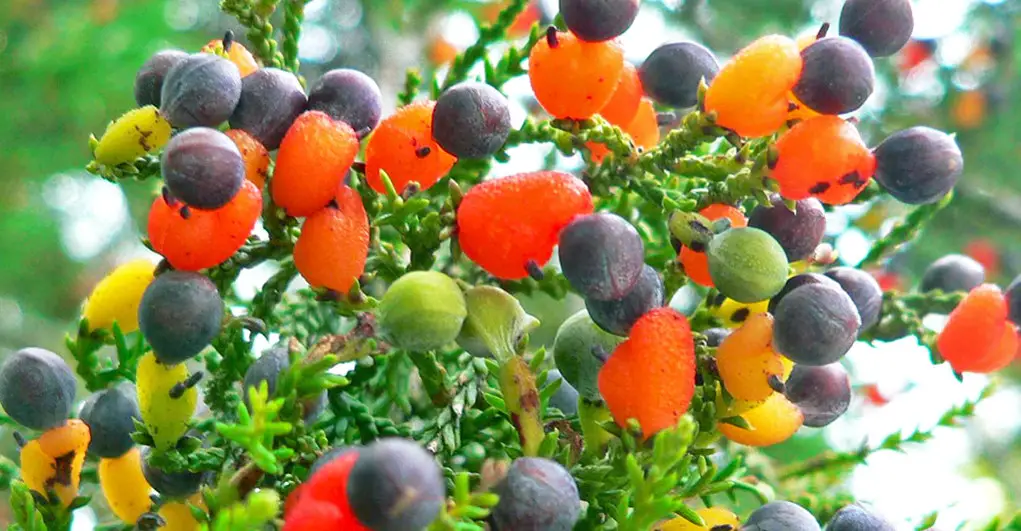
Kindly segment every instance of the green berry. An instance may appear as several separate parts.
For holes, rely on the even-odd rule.
[[[437,349],[453,342],[459,333],[467,313],[465,299],[459,287],[450,277],[436,271],[416,271],[404,275],[390,286],[377,309],[378,320],[386,340],[396,347],[412,351],[427,351]]]
[[[611,353],[625,339],[602,330],[591,318],[586,310],[581,310],[566,320],[557,331],[553,349],[556,365],[565,380],[578,390],[580,395],[590,400],[597,401],[602,399],[598,389],[598,374],[604,362],[600,355]]]
[[[788,265],[785,252],[780,244],[766,232],[753,228],[739,228],[726,231],[713,239],[708,246],[707,252],[710,275],[717,289],[726,296],[740,302],[751,303],[768,299],[777,294],[785,285],[788,272]]]

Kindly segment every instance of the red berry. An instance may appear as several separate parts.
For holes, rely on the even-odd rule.
[[[779,182],[781,195],[787,199],[800,200],[812,196],[827,204],[836,205],[848,203],[858,195],[872,177],[876,167],[876,159],[864,143],[855,127],[837,116],[818,116],[799,123],[781,136],[776,145],[779,157],[771,176]]]
[[[369,223],[359,193],[342,184],[335,196],[335,203],[308,217],[305,221],[293,252],[295,265],[300,273],[313,287],[324,287],[345,294],[364,270],[368,254],[369,242]]]
[[[315,531],[351,529],[344,526],[346,520],[340,510],[332,504],[305,497],[286,515],[282,531]]]
[[[584,42],[569,32],[559,32],[552,29],[534,46],[529,57],[529,79],[536,98],[547,112],[557,118],[586,119],[604,108],[613,96],[624,68],[624,54],[620,46],[613,41],[595,42]]]
[[[281,143],[278,153],[271,185],[272,196],[275,203],[284,208],[289,215],[299,217],[310,216],[325,207],[333,198],[346,173],[350,168],[359,150],[359,143],[354,131],[345,123],[334,120],[321,111],[307,111],[298,117],[288,130]]]
[[[352,522],[344,529],[354,531],[368,531],[368,529],[359,523],[354,517],[348,499],[347,490],[348,478],[359,456],[359,452],[351,451],[341,455],[321,468],[306,481],[304,496],[316,500],[330,503],[338,508],[341,514]]]
[[[417,182],[422,190],[428,189],[441,179],[454,165],[456,158],[442,149],[432,136],[432,118],[436,101],[421,101],[402,107],[381,122],[369,140],[365,153],[366,171],[366,181],[377,193],[385,193],[386,189],[380,175],[380,170],[384,170],[398,194],[402,193],[410,182]]]
[[[958,372],[970,372],[987,373],[1000,369],[1011,361],[1017,349],[1017,328],[1007,321],[1008,309],[1007,301],[999,287],[992,284],[984,284],[973,289],[951,313],[948,321],[938,337],[937,347],[942,357]]]

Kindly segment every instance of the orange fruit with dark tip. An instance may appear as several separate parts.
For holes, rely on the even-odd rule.
[[[419,101],[401,108],[380,123],[369,140],[365,156],[367,182],[377,193],[387,193],[379,172],[384,170],[398,194],[402,193],[411,182],[417,182],[422,190],[428,189],[441,179],[454,165],[456,158],[442,149],[432,137],[432,117],[435,101]]]
[[[239,70],[242,78],[254,72],[260,68],[258,62],[247,48],[238,42],[232,42],[230,48],[227,52],[227,59],[234,63]],[[206,46],[201,49],[202,52],[212,53],[214,49],[223,44],[222,39],[216,39],[209,42]]]
[[[762,404],[740,415],[749,425],[751,429],[745,429],[731,424],[720,422],[717,427],[725,437],[736,443],[753,447],[763,447],[775,445],[790,439],[803,424],[804,418],[799,408],[780,393],[774,393]]]
[[[660,133],[657,114],[651,100],[643,98],[633,119],[622,131],[630,136],[636,148],[651,149],[659,143]],[[603,144],[595,142],[589,142],[585,145],[590,149],[592,159],[596,164],[601,163],[610,152]]]
[[[20,477],[31,490],[46,496],[49,488],[55,492],[60,502],[66,507],[78,496],[81,473],[91,436],[89,427],[80,419],[70,419],[63,425],[44,432],[38,439],[30,441],[20,450]]]
[[[295,266],[309,284],[316,287],[323,287],[345,294],[364,271],[369,249],[369,223],[360,195],[352,188],[342,185],[336,194],[334,203],[309,217],[305,221],[293,252]]]
[[[592,196],[584,183],[570,174],[554,171],[539,171],[490,180],[474,186],[465,195],[457,211],[458,242],[465,255],[494,277],[507,280],[521,279],[527,276],[530,261],[541,267],[551,258],[561,230],[576,217],[594,212]]]
[[[686,275],[693,281],[703,286],[712,287],[714,284],[709,272],[708,259],[704,250],[694,250],[684,245],[679,256]],[[731,223],[731,228],[747,227],[747,217],[738,209],[730,205],[722,204],[712,204],[702,209],[699,213],[710,221],[716,221],[725,218],[729,219]]]
[[[647,438],[664,429],[674,426],[689,407],[695,388],[695,355],[693,338],[688,320],[681,314],[670,308],[658,308],[647,313],[634,324],[629,339],[619,345],[600,371],[598,379],[599,390],[616,422],[625,427],[630,419],[636,419],[641,427],[643,436]]]
[[[257,140],[245,131],[238,129],[232,129],[224,132],[237,146],[244,162],[246,178],[257,186],[259,190],[263,190],[268,175],[270,159],[267,149]]]
[[[533,48],[529,57],[529,77],[535,97],[546,111],[556,118],[587,119],[608,104],[617,88],[619,80],[624,70],[624,57],[622,48],[613,41],[597,42],[593,43],[582,41],[569,32],[550,31]]]
[[[973,289],[951,313],[947,322],[937,339],[937,348],[940,354],[953,368],[956,372],[987,372],[1001,363],[1000,346],[1007,347],[1011,341],[1017,342],[1015,328],[1007,322],[1008,303],[1000,288],[993,284],[983,284]]]
[[[722,341],[716,352],[716,361],[722,383],[731,396],[740,400],[752,402],[764,401],[775,392],[770,383],[771,378],[781,383],[786,381],[794,365],[774,351],[772,347],[773,319],[769,313],[758,313],[749,317],[743,325]]]
[[[279,148],[271,186],[272,199],[291,216],[306,217],[318,212],[332,200],[345,175],[352,165],[359,150],[358,138],[350,126],[343,122],[333,120],[329,115],[319,111],[307,111],[297,118],[286,133]]]
[[[195,271],[216,266],[229,258],[242,247],[254,228],[262,212],[262,194],[253,182],[245,180],[238,194],[224,206],[215,210],[204,210],[189,208],[183,211],[181,202],[172,201],[169,205],[165,197],[157,197],[151,208],[148,221],[148,237],[153,250],[162,255],[176,270]]]
[[[837,116],[819,116],[799,123],[781,136],[775,145],[779,156],[770,176],[779,183],[781,195],[787,199],[798,200],[813,196],[825,204],[840,205],[852,201],[865,187],[875,172],[876,160],[853,125]]]
[[[768,35],[753,42],[739,52],[722,68],[707,90],[705,98],[705,110],[716,114],[716,123],[745,137],[761,137],[774,133],[786,123],[788,112],[788,95],[799,79],[803,65],[798,44],[790,38],[779,35]]]

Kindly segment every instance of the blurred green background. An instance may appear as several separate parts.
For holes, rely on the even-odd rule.
[[[154,188],[129,182],[120,188],[84,173],[90,132],[100,136],[107,122],[133,107],[132,81],[137,68],[154,52],[168,46],[193,51],[232,28],[246,42],[235,21],[219,13],[215,0],[6,0],[0,3],[0,355],[29,344],[60,351],[64,334],[73,328],[82,301],[94,284],[115,265],[142,251],[138,243]],[[953,205],[939,215],[920,240],[907,247],[886,266],[891,280],[909,288],[928,263],[949,252],[970,253],[989,267],[992,278],[1003,284],[1019,272],[1021,205],[1021,120],[1014,114],[1021,106],[1019,87],[1021,0],[918,0],[916,38],[896,57],[876,61],[881,85],[860,117],[862,133],[872,146],[894,131],[917,123],[955,132],[965,154],[966,170]],[[391,105],[407,67],[417,64],[427,75],[473,41],[476,21],[492,20],[501,3],[463,0],[313,0],[308,2],[304,36],[300,44],[303,75],[312,80],[325,70],[343,65],[364,70],[379,81]],[[760,34],[778,32],[796,36],[838,19],[840,0],[646,0],[639,23],[643,27],[624,36],[630,59],[639,61],[654,47],[670,39],[689,38],[704,42],[724,58]],[[882,201],[834,215],[830,228],[832,241],[849,263],[905,209],[896,203]],[[985,475],[998,475],[1014,500],[1021,492],[1018,478],[993,467],[979,465]],[[555,12],[555,2],[537,2],[525,24]]]

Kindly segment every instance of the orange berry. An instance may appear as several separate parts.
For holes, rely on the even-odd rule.
[[[802,412],[781,393],[774,393],[764,403],[740,416],[752,427],[748,430],[726,423],[719,423],[718,428],[723,435],[732,441],[746,446],[759,447],[771,446],[788,440],[802,426],[804,419]]]
[[[271,186],[272,197],[275,203],[285,209],[288,215],[299,217],[310,216],[323,208],[334,198],[337,189],[354,161],[359,149],[359,143],[356,134],[347,123],[334,120],[321,111],[307,111],[298,117],[288,130],[279,148]]]
[[[633,121],[638,111],[643,94],[643,90],[637,69],[629,63],[625,63],[616,88],[609,101],[598,113],[611,124],[624,128]]]
[[[381,122],[369,140],[365,155],[367,183],[378,193],[385,193],[386,189],[380,176],[380,170],[385,171],[397,192],[401,194],[410,182],[417,182],[422,190],[428,189],[441,179],[454,165],[456,158],[442,149],[432,137],[432,115],[435,101],[419,101],[403,107]]]
[[[323,287],[345,294],[364,271],[369,247],[369,223],[360,195],[353,189],[342,185],[335,196],[335,203],[308,217],[305,221],[293,252],[295,265],[300,273],[312,286]]]
[[[227,53],[227,59],[234,63],[238,68],[242,78],[254,72],[260,68],[256,60],[249,50],[241,44],[235,41],[231,45],[230,49]],[[210,53],[216,48],[223,44],[221,39],[215,39],[206,44],[200,51]]]
[[[1013,327],[1009,327],[1007,322],[1008,308],[1007,300],[998,286],[991,284],[983,284],[973,289],[951,313],[945,326],[938,337],[937,348],[942,357],[958,372],[987,372],[988,367],[997,365],[999,360],[999,346],[1012,340],[1004,331],[1014,333]]]
[[[716,123],[746,137],[761,137],[771,134],[784,125],[788,112],[788,101],[787,96],[799,79],[802,67],[802,61],[797,43],[788,37],[777,35],[769,35],[756,40],[740,51],[724,66],[708,88],[705,99],[706,110],[717,114]]]
[[[457,47],[441,36],[437,35],[432,38],[429,44],[428,53],[429,59],[433,64],[438,66],[445,65],[452,62],[457,56],[460,51]]]
[[[554,171],[540,171],[490,180],[475,186],[468,191],[458,208],[457,217],[459,244],[465,255],[493,276],[507,280],[521,279],[528,276],[528,263],[533,261],[540,266],[549,261],[561,230],[577,216],[592,213],[593,205],[591,194],[583,182],[570,174]]]
[[[973,129],[981,126],[985,119],[987,111],[987,99],[983,91],[978,89],[963,92],[956,97],[951,110],[951,114],[954,122],[960,127],[966,129]]]
[[[657,308],[646,313],[633,326],[629,339],[619,345],[599,373],[598,382],[600,392],[616,422],[625,427],[629,419],[636,419],[641,427],[643,435],[647,438],[664,429],[674,426],[689,407],[694,392],[695,380],[695,359],[693,338],[688,321],[684,316],[670,308]]]
[[[547,112],[557,118],[587,119],[605,107],[612,98],[624,69],[624,56],[621,47],[613,41],[590,43],[581,40],[569,32],[551,31],[533,47],[529,57],[529,77],[535,97]]]
[[[78,419],[71,419],[61,426],[48,430],[37,439],[28,442],[21,450],[20,459],[20,477],[30,489],[46,496],[48,489],[53,489],[64,506],[70,505],[78,493],[81,472],[91,438],[90,429],[84,422]]]
[[[716,359],[721,381],[726,389],[733,397],[743,401],[758,402],[766,400],[775,392],[768,382],[771,377],[778,378],[781,382],[785,381],[794,366],[790,361],[776,353],[772,348],[773,318],[769,313],[758,313],[749,317],[747,321],[724,340],[717,349]]]
[[[633,119],[626,127],[622,128],[632,139],[636,147],[650,149],[658,144],[660,133],[656,111],[651,100],[643,98]],[[611,152],[601,143],[589,142],[585,144],[590,149],[592,160],[598,164]]]
[[[270,159],[267,149],[257,140],[245,131],[238,129],[231,129],[225,133],[238,147],[245,165],[246,178],[257,186],[259,190],[263,190],[267,178]]]
[[[709,272],[708,259],[704,251],[696,251],[686,246],[681,251],[679,258],[686,274],[691,280],[703,286],[712,287],[714,285]],[[741,211],[732,206],[724,204],[712,204],[701,210],[700,214],[710,221],[715,221],[724,218],[730,219],[732,228],[747,227],[747,218]]]
[[[153,249],[165,257],[176,270],[195,271],[216,266],[229,258],[242,247],[254,228],[262,210],[262,195],[255,184],[246,180],[237,195],[223,207],[213,210],[188,209],[187,220],[182,214],[182,204],[176,201],[172,207],[163,197],[157,197],[151,208],[148,221],[148,236]]]
[[[813,196],[826,204],[837,205],[848,203],[858,195],[872,177],[876,167],[875,157],[862,140],[856,128],[851,124],[836,116],[819,116],[799,123],[781,136],[776,144],[779,158],[770,176],[779,182],[781,195],[787,199],[798,200]]]

